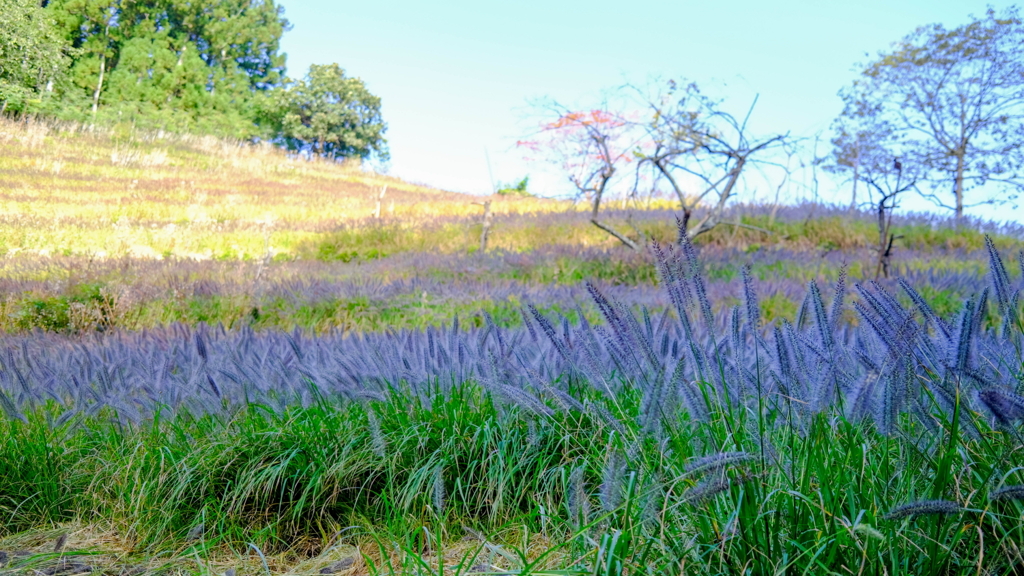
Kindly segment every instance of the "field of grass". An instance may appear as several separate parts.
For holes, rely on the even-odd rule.
[[[364,230],[373,216],[380,188],[387,186],[380,213],[384,220],[412,230],[443,215],[453,221],[448,232],[457,232],[459,218],[482,212],[469,196],[445,192],[335,164],[294,159],[273,148],[226,142],[211,138],[134,132],[129,126],[95,132],[84,129],[0,120],[0,199],[4,227],[0,251],[11,254],[160,257],[195,259],[259,259],[267,255],[289,257],[323,233],[347,229]],[[496,215],[546,212],[557,209],[556,202],[526,198],[494,198],[492,210]],[[457,249],[460,239],[454,239],[446,250]]]
[[[554,200],[493,197],[494,223],[487,252],[479,252],[481,199],[417,186],[344,166],[290,159],[275,151],[207,139],[0,122],[0,307],[0,573],[25,574],[439,574],[1018,574],[1024,571],[1024,323],[1018,298],[1024,284],[1024,228],[975,222],[956,229],[945,219],[909,214],[898,220],[895,277],[874,281],[872,216],[823,206],[735,206],[724,225],[692,244],[677,242],[672,207],[617,205],[607,215],[619,226],[632,225],[660,247],[634,254],[599,233],[577,206]],[[381,219],[373,218],[377,192],[386,183]]]

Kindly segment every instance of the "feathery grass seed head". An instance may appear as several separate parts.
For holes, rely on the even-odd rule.
[[[881,517],[885,520],[894,520],[923,515],[934,515],[957,514],[964,509],[956,502],[945,500],[924,500],[904,504],[892,509]]]
[[[1024,417],[1024,397],[1007,390],[991,387],[977,392],[978,398],[999,424],[1007,425]]]
[[[438,516],[442,516],[446,503],[446,491],[445,487],[442,467],[438,466],[434,473],[432,484],[432,502],[435,512]]]
[[[1024,485],[1008,485],[992,491],[989,494],[989,500],[1024,500]]]
[[[368,426],[371,440],[371,449],[374,455],[383,459],[386,455],[386,441],[382,432],[379,418],[373,409],[367,409]]]
[[[1005,316],[1010,302],[1010,295],[1011,291],[1007,272],[990,236],[986,234],[984,238],[987,252],[989,257],[990,273],[993,287],[995,291],[997,303],[1000,313]]]
[[[735,478],[731,478],[723,474],[714,476],[697,484],[682,494],[682,498],[684,502],[696,505],[707,501],[722,493],[727,491],[733,487],[743,484],[758,477],[757,475],[743,475]]]
[[[753,454],[736,450],[735,452],[722,452],[694,459],[687,463],[684,469],[688,474],[700,474],[731,466],[737,464],[750,461],[756,458]]]

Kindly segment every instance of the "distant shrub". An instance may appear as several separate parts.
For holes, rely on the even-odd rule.
[[[339,261],[347,263],[358,261],[371,261],[386,257],[392,253],[403,251],[402,246],[406,241],[408,236],[399,225],[382,225],[355,229],[343,229],[329,235],[317,244],[315,250],[315,258],[322,261]]]
[[[509,196],[531,197],[535,196],[527,190],[528,186],[529,177],[527,176],[515,184],[511,184],[501,185],[496,192],[498,195]]]
[[[113,312],[116,305],[115,299],[105,291],[103,284],[92,283],[75,286],[68,294],[55,296],[42,296],[30,297],[23,301],[16,315],[16,325],[22,329],[40,328],[48,331],[68,333],[96,330],[105,330],[114,324]]]

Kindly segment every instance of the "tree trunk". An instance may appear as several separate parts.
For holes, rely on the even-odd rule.
[[[98,103],[102,90],[104,80],[106,55],[103,52],[100,56],[100,63],[99,76],[96,88],[93,97],[92,114],[94,123],[98,110]]]
[[[879,255],[883,252],[885,247],[888,231],[886,225],[886,207],[885,205],[886,199],[885,195],[879,204],[877,213],[879,240]]]
[[[892,253],[893,243],[896,238],[895,234],[890,234],[887,241],[879,248],[885,248],[881,252],[880,250],[878,264],[876,270],[875,279],[877,280],[880,275],[884,278],[889,278],[889,273]]]
[[[384,185],[379,194],[377,198],[376,203],[374,214],[374,218],[378,220],[381,218],[381,211],[382,201],[385,195],[387,189],[387,185]]]
[[[599,219],[599,211],[604,192],[609,181],[614,173],[614,169],[611,169],[606,172],[602,173],[600,183],[594,190],[593,204],[591,220],[592,224],[619,240],[623,244],[636,251],[642,251],[641,246],[613,228],[603,223]]]
[[[491,200],[483,202],[484,212],[483,216],[479,251],[482,253],[486,253],[490,229],[492,225]]]
[[[594,194],[592,208],[592,221],[596,221],[598,218],[600,206],[604,190],[609,179],[610,179],[610,175],[606,175],[602,174],[601,179],[602,177],[601,183],[598,188],[594,190]]]
[[[956,171],[954,183],[955,205],[955,219],[958,226],[962,223],[963,215],[963,203],[965,162],[964,153],[960,152],[957,157]]]
[[[736,164],[731,170],[729,174],[728,180],[716,204],[702,220],[698,224],[691,233],[687,233],[691,239],[709,231],[719,224],[719,219],[724,210],[733,190],[737,184],[747,160],[747,156],[739,156],[736,160]]]
[[[877,214],[877,223],[879,236],[877,252],[878,258],[876,268],[875,279],[877,280],[883,272],[888,278],[888,255],[891,251],[891,240],[889,240],[889,249],[887,249],[886,243],[889,236],[886,216],[887,210],[886,204],[887,196],[883,194],[882,198],[878,205]]]
[[[859,156],[855,157],[853,169],[854,170],[850,210],[852,212],[856,211],[857,205],[857,187],[859,179]]]
[[[683,211],[683,215],[682,219],[678,223],[678,227],[681,233],[688,233],[689,227],[689,223],[692,217],[692,208],[688,206],[684,206]]]
[[[656,167],[666,179],[672,187],[679,201],[681,209],[685,211],[688,210],[688,207],[685,196],[683,192],[678,184],[671,174],[662,163],[661,161],[654,162]]]

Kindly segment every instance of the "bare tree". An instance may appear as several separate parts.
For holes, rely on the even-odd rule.
[[[926,178],[929,168],[913,159],[900,159],[899,154],[906,150],[904,133],[887,118],[879,113],[881,106],[870,94],[847,92],[844,113],[832,124],[835,134],[831,156],[822,160],[827,170],[835,174],[850,173],[854,191],[851,208],[867,208],[876,214],[878,237],[876,248],[875,277],[888,277],[895,240],[899,238],[893,231],[893,218],[900,196],[909,191],[918,189],[918,182]],[[866,184],[867,200],[858,203],[856,193],[858,183]]]
[[[479,249],[479,253],[484,254],[487,249],[488,241],[490,232],[493,222],[491,207],[491,200],[480,202],[473,202],[473,204],[483,206],[483,212],[481,222],[481,231]]]
[[[667,183],[678,199],[687,233],[692,238],[709,231],[722,222],[722,216],[745,172],[764,152],[787,143],[788,134],[775,134],[760,138],[750,137],[747,125],[756,104],[756,97],[744,117],[740,119],[720,109],[720,103],[703,95],[694,83],[681,86],[676,81],[669,81],[667,91],[644,100],[649,112],[649,118],[641,125],[647,138],[637,152],[641,166],[653,167],[656,179]],[[703,216],[691,229],[689,222],[699,206],[708,206]]]
[[[880,54],[878,60],[865,67],[860,78],[841,93],[846,105],[839,122],[846,130],[840,132],[837,143],[845,153],[842,162],[856,172],[860,166],[858,151],[861,135],[875,133],[882,124],[893,131],[896,155],[920,168],[921,181],[931,185],[921,193],[936,204],[953,210],[959,221],[965,209],[973,205],[1013,201],[1024,188],[1024,54],[1024,25],[1015,6],[998,15],[990,8],[984,17],[949,31],[941,25],[923,26],[897,43],[891,52]],[[991,194],[971,204],[964,197],[969,189],[984,186]]]
[[[609,111],[607,106],[587,111],[572,111],[554,102],[544,106],[545,111],[552,113],[556,119],[543,123],[536,140],[520,141],[519,145],[539,152],[562,169],[575,189],[577,200],[585,200],[590,206],[590,220],[593,225],[606,232],[633,250],[641,250],[644,242],[642,237],[637,240],[632,239],[599,217],[602,203],[610,192],[610,185],[625,165],[632,161],[632,154],[636,141],[630,131],[631,126],[620,114]]]
[[[838,175],[848,175],[852,187],[850,209],[854,210],[860,206],[857,193],[859,185],[862,181],[862,165],[876,161],[879,156],[890,158],[899,153],[896,131],[888,120],[881,114],[882,104],[861,90],[863,86],[858,86],[854,89],[848,89],[843,94],[844,108],[841,114],[832,124],[833,137],[831,141],[833,148],[830,156],[820,159],[826,171]]]
[[[537,139],[518,143],[537,151],[564,171],[576,190],[576,197],[590,203],[591,223],[634,250],[642,250],[645,235],[629,220],[635,240],[601,218],[601,205],[613,192],[635,200],[640,197],[641,175],[649,171],[652,188],[665,181],[679,201],[683,223],[691,238],[706,232],[723,223],[722,216],[731,198],[736,194],[748,169],[756,164],[767,163],[763,153],[788,143],[788,135],[776,134],[761,138],[751,138],[747,126],[757,98],[741,120],[720,109],[718,102],[704,96],[694,84],[681,85],[670,80],[666,89],[652,97],[641,97],[643,109],[629,112],[612,112],[608,105],[589,111],[573,111],[557,104],[545,104],[544,111],[556,119],[543,123]],[[696,225],[690,227],[690,221],[698,209],[704,207],[705,211]],[[631,188],[625,167],[635,165]],[[636,87],[626,87],[631,94],[642,94]]]
[[[891,169],[883,171],[878,169],[872,170],[862,178],[869,187],[869,195],[873,210],[876,212],[878,235],[878,243],[876,247],[876,253],[877,257],[875,275],[876,279],[880,276],[888,278],[893,253],[894,241],[899,238],[892,230],[894,212],[898,205],[899,196],[904,193],[915,188],[917,179],[910,175],[904,175],[903,164],[897,159],[893,159]]]

